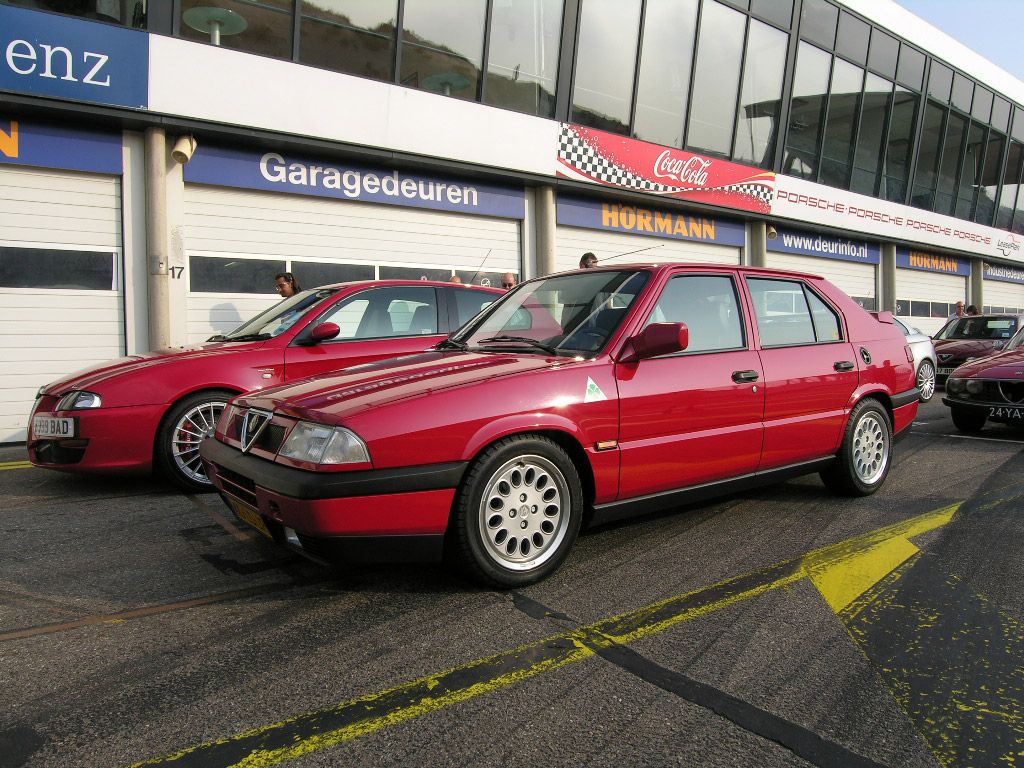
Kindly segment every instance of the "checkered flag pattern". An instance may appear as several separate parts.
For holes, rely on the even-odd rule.
[[[765,185],[749,182],[708,188],[675,187],[647,180],[615,165],[583,140],[571,128],[563,127],[559,141],[559,159],[570,167],[583,174],[604,184],[613,185],[658,194],[670,194],[675,192],[710,191],[730,192],[747,196],[760,200],[766,207],[771,205],[773,194],[771,188]]]

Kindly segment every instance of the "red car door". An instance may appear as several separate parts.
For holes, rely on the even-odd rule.
[[[848,405],[859,382],[858,364],[855,349],[844,337],[844,327],[839,314],[801,280],[748,277],[747,282],[759,333],[765,397],[764,444],[759,469],[768,469],[826,456],[835,452],[839,443]]]
[[[621,457],[620,498],[628,498],[747,473],[756,470],[761,453],[764,394],[759,356],[747,341],[749,333],[731,275],[677,274],[670,279],[645,323],[682,322],[690,329],[690,344],[682,353],[616,366],[621,418],[619,448]]]
[[[437,288],[431,286],[396,285],[366,288],[343,298],[327,309],[311,326],[333,322],[341,328],[337,337],[315,344],[303,344],[303,338],[309,334],[300,334],[285,351],[285,378],[291,380],[310,377],[334,370],[377,360],[421,352],[438,343],[448,334],[439,320]]]

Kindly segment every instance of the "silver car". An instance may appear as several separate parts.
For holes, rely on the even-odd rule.
[[[916,384],[920,391],[920,402],[927,402],[933,397],[936,387],[936,354],[931,338],[914,327],[907,325],[898,318],[894,318],[895,323],[903,332],[912,351],[916,373]]]

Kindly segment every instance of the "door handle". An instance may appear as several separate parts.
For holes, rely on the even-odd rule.
[[[838,372],[846,372],[854,370],[855,366],[854,362],[846,361],[839,361],[834,364],[834,370]]]
[[[733,381],[737,383],[749,383],[757,381],[759,377],[758,371],[748,370],[746,371],[739,371],[733,372],[732,377]]]

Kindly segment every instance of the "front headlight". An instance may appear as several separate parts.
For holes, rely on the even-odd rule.
[[[57,405],[56,410],[60,411],[82,409],[92,409],[101,407],[102,399],[100,395],[94,393],[83,391],[72,391],[64,396]]]
[[[947,381],[945,387],[948,393],[959,393],[963,391],[965,387],[965,382],[963,379],[950,377]]]
[[[279,452],[280,456],[294,460],[318,464],[370,463],[369,452],[364,442],[354,433],[342,427],[336,427],[308,422],[299,422],[292,430]]]
[[[979,380],[975,379],[968,379],[966,383],[966,389],[968,393],[973,394],[979,394],[982,390],[983,386],[983,382]]]

